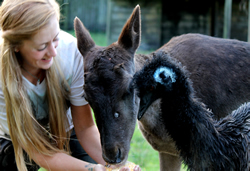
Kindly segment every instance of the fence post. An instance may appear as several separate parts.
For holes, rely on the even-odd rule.
[[[250,0],[248,2],[248,37],[247,41],[250,42]]]
[[[231,28],[231,22],[232,6],[232,0],[225,0],[224,9],[224,21],[223,34],[223,38],[230,38]]]

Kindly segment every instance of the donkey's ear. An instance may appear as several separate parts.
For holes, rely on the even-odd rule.
[[[135,53],[136,49],[138,48],[140,44],[141,32],[141,20],[140,7],[138,4],[133,11],[130,17],[127,21],[123,28],[118,40],[118,44],[124,48],[132,53]]]
[[[77,45],[79,50],[83,56],[84,57],[87,52],[93,47],[95,46],[95,44],[89,32],[84,26],[82,22],[81,22],[79,18],[76,17],[74,20],[74,27],[77,40]]]

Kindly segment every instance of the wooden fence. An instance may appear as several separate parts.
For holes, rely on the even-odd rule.
[[[88,30],[95,32],[105,32],[106,28],[107,12],[107,0],[57,0],[59,3],[61,7],[62,18],[61,23],[61,28],[65,30],[73,30],[73,22],[75,17],[77,16],[84,24]]]

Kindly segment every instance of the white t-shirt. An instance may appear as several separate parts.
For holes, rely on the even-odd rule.
[[[57,48],[57,52],[58,54],[56,58],[60,58],[61,69],[71,89],[70,95],[69,99],[71,104],[75,106],[82,106],[87,104],[87,101],[83,98],[84,89],[83,91],[84,79],[83,58],[77,48],[76,38],[69,34],[63,31],[61,31],[59,35],[59,44]],[[46,95],[46,82],[45,78],[40,84],[35,85],[30,82],[23,76],[23,83],[27,90],[30,99],[32,103],[35,116],[40,122],[46,121],[48,118],[48,105],[45,97]],[[0,136],[5,136],[4,134],[9,135],[9,131],[7,121],[6,110],[4,96],[2,90],[1,83],[0,86]],[[73,128],[73,125],[71,117],[70,107],[67,113],[70,123],[70,127],[69,129]]]

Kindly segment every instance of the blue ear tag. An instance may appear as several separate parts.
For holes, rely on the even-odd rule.
[[[160,74],[162,74],[162,73],[167,77],[169,77],[170,76],[172,83],[176,81],[176,75],[174,71],[173,70],[166,67],[161,67],[157,69],[154,74],[155,81],[160,83],[163,84],[164,84],[161,77],[160,78]]]

